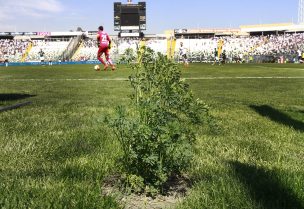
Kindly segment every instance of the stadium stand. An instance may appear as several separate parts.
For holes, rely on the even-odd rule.
[[[26,40],[22,40],[4,39],[0,39],[0,58],[3,59],[7,59],[11,61],[12,62],[20,62],[22,58],[22,57],[26,50],[30,42]]]
[[[139,39],[133,38],[121,38],[123,39],[118,39],[117,42],[117,53],[120,54],[124,54],[126,50],[130,48],[131,49],[134,51],[136,51],[138,49],[139,45]]]
[[[87,38],[83,40],[82,41],[78,49],[74,55],[73,54],[72,60],[75,61],[81,61],[96,60],[97,58],[97,53],[98,49],[97,45],[97,41],[91,38]]]
[[[65,50],[67,47],[69,43],[69,41],[65,40],[60,41],[56,40],[52,41],[53,40],[33,40],[32,43],[33,45],[26,58],[25,61],[32,61],[30,62],[36,61],[40,61],[39,58],[39,51],[42,50],[45,54],[45,60],[47,61],[51,60],[52,61],[57,61],[62,59],[62,54]]]
[[[217,45],[218,40],[222,39],[224,42],[223,50],[226,51],[229,62],[235,62],[240,59],[249,62],[251,56],[255,62],[276,62],[278,58],[283,56],[285,61],[286,60],[290,62],[296,62],[295,58],[297,57],[297,50],[304,51],[304,44],[303,42],[304,38],[303,33],[293,34],[274,35],[262,36],[250,36],[240,37],[230,36],[218,37],[203,39],[189,39],[185,38],[177,40],[177,47],[181,41],[188,50],[189,58],[194,62],[208,62],[212,61],[213,52]],[[175,50],[176,55],[176,59],[178,59],[178,47]]]
[[[160,40],[155,39],[151,39],[146,42],[146,46],[152,49],[156,52],[158,52],[162,54],[166,54],[167,52],[167,40],[165,39],[158,39]]]
[[[175,37],[167,38],[163,36],[151,36],[144,39],[144,44],[159,53],[166,54],[173,49],[175,59],[179,61],[179,47],[181,41],[184,45],[187,50],[190,62],[212,62],[214,58],[214,49],[217,47],[219,40],[223,40],[223,49],[226,53],[228,62],[282,62],[282,56],[284,61],[289,62],[298,62],[298,54],[304,51],[304,33],[289,32],[291,33],[276,33],[265,35],[234,35],[205,35],[207,36],[192,35],[188,37],[186,35]],[[19,62],[23,61],[27,62],[40,61],[38,52],[42,49],[45,54],[45,60],[62,61],[67,57],[73,61],[97,61],[96,53],[98,49],[95,35],[88,36],[78,35],[68,37],[46,37],[34,38],[27,40],[0,39],[0,60],[8,58],[10,62]],[[135,52],[142,43],[139,38],[119,38],[115,35],[112,39],[111,58],[117,62],[121,56],[127,49],[131,49]],[[70,56],[63,56],[67,54]]]

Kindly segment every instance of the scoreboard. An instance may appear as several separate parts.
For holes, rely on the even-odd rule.
[[[138,2],[138,4],[123,4],[120,2],[114,2],[114,30],[117,31],[123,32],[134,33],[132,32],[139,33],[143,30],[146,30],[146,2]]]

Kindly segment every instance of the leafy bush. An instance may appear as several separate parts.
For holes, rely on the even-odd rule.
[[[128,78],[134,91],[131,97],[131,105],[127,108],[120,106],[116,108],[117,116],[109,121],[121,145],[123,151],[123,155],[120,161],[127,176],[125,181],[136,192],[160,191],[170,176],[179,174],[188,167],[193,156],[193,150],[196,137],[195,133],[197,126],[201,124],[208,114],[208,107],[200,100],[194,99],[193,95],[185,81],[181,79],[181,73],[177,64],[160,54],[155,54],[150,48],[144,48],[138,52],[139,63],[129,63],[134,73]]]

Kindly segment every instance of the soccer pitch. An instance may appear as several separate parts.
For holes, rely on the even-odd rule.
[[[125,66],[118,66],[117,71],[95,72],[92,65],[61,65],[63,66],[0,67],[0,106],[5,107],[24,102],[31,102],[31,104],[12,110],[0,112],[0,208],[119,208],[119,204],[112,197],[102,197],[101,185],[104,177],[118,171],[115,161],[121,153],[118,143],[108,126],[102,121],[107,114],[113,114],[116,106],[129,104],[129,97],[131,90],[128,78],[132,71]],[[176,208],[253,208],[304,208],[304,65],[288,64],[229,64],[222,66],[214,66],[207,64],[191,64],[189,68],[181,67],[182,75],[190,85],[194,95],[210,106],[210,110],[215,119],[218,129],[214,132],[199,130],[196,154],[188,174],[195,181],[190,193]]]

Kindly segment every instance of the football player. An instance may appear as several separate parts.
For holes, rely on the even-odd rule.
[[[181,57],[185,67],[188,67],[189,65],[188,59],[187,56],[187,49],[184,47],[183,42],[180,42],[179,52],[180,56]]]
[[[106,32],[104,32],[103,26],[99,26],[97,35],[98,47],[99,47],[97,55],[98,60],[104,65],[104,70],[107,70],[108,66],[109,63],[113,71],[114,69],[115,71],[115,67],[111,59],[110,60],[110,56],[109,52],[111,47],[111,40],[109,36]],[[101,55],[105,54],[106,62],[105,62],[101,56],[103,56]]]

